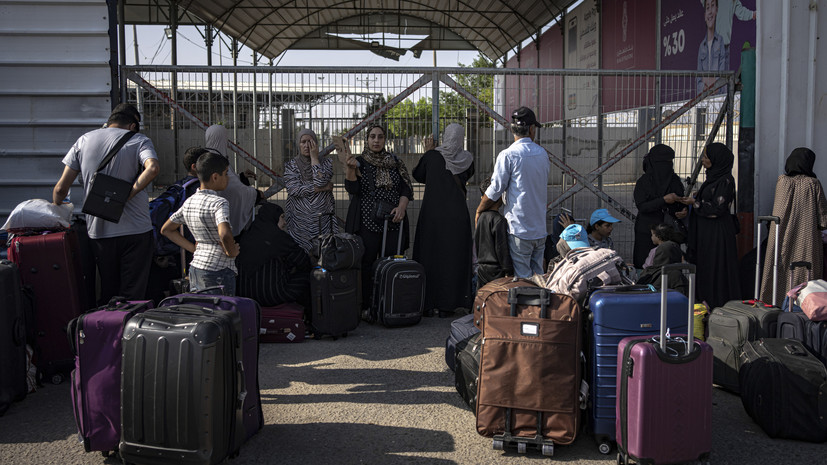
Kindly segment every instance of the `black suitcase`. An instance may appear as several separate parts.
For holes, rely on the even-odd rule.
[[[481,343],[481,335],[478,333],[470,337],[465,345],[456,352],[455,366],[456,364],[455,377],[455,386],[462,399],[476,416],[476,404],[479,376],[480,353]]]
[[[708,336],[706,341],[713,349],[713,383],[735,393],[739,393],[739,384],[740,354],[745,343],[762,338],[774,338],[777,333],[777,321],[781,311],[777,305],[777,285],[773,290],[773,301],[770,305],[759,301],[760,275],[760,255],[758,253],[756,266],[755,299],[746,301],[731,301],[718,308],[712,310],[708,322]],[[774,283],[777,283],[779,226],[780,218],[773,216],[758,217],[756,227],[759,245],[761,240],[761,222],[776,223],[774,271]]]
[[[361,319],[360,292],[360,271],[356,269],[349,269],[330,271],[316,266],[311,275],[311,310],[310,321],[314,338],[318,339],[323,335],[330,335],[336,338],[340,336],[347,336],[348,332],[357,328]]]
[[[465,347],[472,336],[481,332],[474,323],[474,314],[469,314],[454,320],[451,324],[449,334],[446,340],[445,357],[446,363],[451,370],[455,372],[455,362],[456,354]]]
[[[242,353],[242,317],[234,311],[208,309],[195,305],[185,304],[147,311],[131,318],[124,328],[122,350],[122,434],[119,449],[124,463],[159,464],[216,464],[237,453],[246,436],[243,426],[243,401],[250,387],[246,387]]]
[[[819,442],[827,441],[827,370],[824,365],[808,352],[800,342],[792,339],[767,338],[745,344],[741,357],[740,381],[742,402],[747,413],[770,437]]]
[[[425,271],[422,265],[403,256],[401,247],[403,233],[398,234],[397,254],[377,260],[374,265],[373,274],[374,279],[370,313],[370,322],[379,322],[388,327],[405,326],[415,325],[420,322],[423,312],[425,293]],[[383,254],[386,245],[388,226],[388,216],[384,222],[382,248]]]
[[[1,417],[13,402],[22,400],[26,395],[28,390],[26,379],[26,327],[23,300],[21,293],[21,280],[18,268],[13,262],[6,260],[0,260],[0,415]]]

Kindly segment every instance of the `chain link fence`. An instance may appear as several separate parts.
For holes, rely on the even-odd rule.
[[[232,163],[237,172],[255,172],[257,188],[276,192],[270,199],[281,203],[287,198],[279,180],[285,162],[298,154],[296,136],[303,127],[316,131],[322,151],[336,158],[331,139],[335,135],[349,136],[354,154],[363,151],[366,126],[377,121],[389,129],[388,146],[412,171],[423,152],[423,137],[440,133],[449,123],[461,123],[466,129],[466,147],[475,157],[476,174],[469,180],[467,200],[471,217],[480,198],[479,181],[490,176],[496,155],[514,141],[507,127],[510,113],[522,104],[532,108],[543,125],[535,140],[549,151],[552,164],[549,179],[549,220],[563,208],[569,208],[584,225],[594,208],[606,208],[621,221],[612,234],[616,249],[629,260],[634,242],[633,219],[637,211],[633,198],[634,183],[642,174],[642,159],[652,145],[665,142],[676,150],[675,170],[682,179],[690,176],[708,139],[732,144],[737,135],[738,102],[731,73],[473,68],[335,68],[132,66],[122,68],[128,80],[127,100],[137,105],[143,114],[143,131],[153,140],[161,160],[162,172],[155,184],[166,185],[186,175],[181,160],[187,148],[204,144],[204,129],[213,123],[226,125],[233,144]],[[339,218],[345,217],[349,200],[343,184],[344,174],[341,164],[334,162],[334,190]],[[417,184],[408,212],[414,229],[424,186]],[[727,116],[719,132],[716,123],[716,116]]]

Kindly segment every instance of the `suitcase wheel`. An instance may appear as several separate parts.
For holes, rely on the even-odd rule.
[[[58,385],[62,383],[63,379],[63,375],[59,373],[57,373],[51,376],[51,383],[55,385]]]
[[[525,454],[527,451],[527,444],[523,442],[518,442],[517,445],[517,449],[519,454]]]
[[[607,441],[603,441],[598,445],[598,449],[601,454],[608,455],[611,451],[611,444]]]
[[[624,465],[626,464],[625,460],[620,452],[618,452],[617,455],[616,464],[619,465]]]
[[[494,439],[493,442],[492,446],[494,450],[504,450],[504,441],[500,439]]]
[[[549,457],[553,456],[554,452],[554,448],[553,444],[543,444],[541,447],[541,451],[543,456],[547,456]]]

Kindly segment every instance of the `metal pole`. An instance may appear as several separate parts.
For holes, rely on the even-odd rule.
[[[274,132],[273,105],[273,71],[272,73],[273,62],[272,57],[269,64],[271,69],[268,73],[268,126],[269,148],[269,165],[273,167]]]
[[[735,78],[734,74],[729,76],[727,87],[727,115],[726,138],[726,146],[732,151],[734,135],[733,133],[734,127],[734,98]]]
[[[435,69],[432,74],[432,133],[436,144],[439,139],[439,83],[440,85],[439,74]]]
[[[120,66],[126,65],[125,34],[125,0],[121,0],[117,2],[118,41],[119,57],[119,65],[117,71],[113,73],[113,78],[117,78],[117,81],[113,80],[113,82],[118,82],[119,87],[120,101],[125,103],[127,99],[126,78],[123,72],[120,71]],[[114,107],[115,103],[113,101],[112,106]],[[114,59],[113,55],[110,59]],[[110,6],[110,12],[112,11]]]
[[[212,47],[214,39],[213,34],[213,29],[211,24],[207,24],[205,27],[205,44],[207,48],[207,66],[212,69]],[[207,71],[208,87],[208,120],[209,124],[214,124],[213,115],[213,99],[212,95],[213,91],[213,80],[212,71]]]
[[[233,38],[231,43],[233,64],[233,91],[232,95],[233,107],[233,142],[238,141],[238,94],[237,71],[238,44],[237,39]],[[236,173],[238,172],[238,158],[236,155],[233,159],[233,166]]]
[[[662,51],[660,38],[661,32],[660,15],[661,17],[661,3],[659,0],[656,4],[656,56],[656,70],[660,71],[661,67],[661,55]],[[661,121],[661,78],[660,74],[655,79],[655,110],[654,121]],[[662,141],[661,131],[658,131],[655,135],[655,143],[659,145]]]
[[[174,171],[176,179],[182,178],[180,171],[179,144],[179,132],[177,122],[177,113],[170,107],[170,112],[174,143],[173,145],[174,165]],[[177,29],[178,25],[177,20],[177,4],[174,2],[170,2],[170,25],[172,30],[171,45],[171,64],[177,67]],[[177,71],[172,71],[171,76],[171,93],[173,101],[178,101],[177,88]]]
[[[133,39],[135,59],[135,64],[140,66],[139,50],[137,38],[137,31],[136,26],[134,23],[132,26],[133,35]],[[140,87],[136,87],[136,105],[139,113],[143,113],[142,104],[142,91]],[[126,83],[126,79],[125,74],[122,78],[122,82]],[[124,93],[126,93],[126,87],[127,86],[123,85]]]
[[[252,72],[252,83],[253,87],[252,91],[253,125],[252,129],[253,151],[253,156],[257,158],[257,133],[259,125],[259,119],[257,87],[257,72]],[[258,53],[253,50],[253,65],[255,68],[258,64]],[[257,176],[257,171],[254,166],[254,172]]]

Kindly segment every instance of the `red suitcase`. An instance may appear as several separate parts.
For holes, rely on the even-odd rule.
[[[632,463],[666,464],[694,461],[707,462],[711,448],[712,375],[713,356],[711,346],[696,339],[691,345],[681,338],[667,337],[666,324],[666,292],[662,298],[660,333],[659,340],[649,336],[636,336],[625,338],[618,345],[616,425],[619,464]],[[695,280],[694,265],[676,264],[664,267],[662,289],[667,290],[666,276],[668,269],[690,269],[689,280],[688,334],[693,334]]]
[[[13,239],[8,250],[9,259],[18,265],[23,285],[31,288],[34,295],[34,306],[36,337],[35,364],[44,378],[58,385],[70,373],[74,366],[74,356],[67,337],[66,329],[70,321],[87,310],[86,298],[78,239],[74,230],[28,236],[20,236]]]
[[[274,343],[303,342],[305,338],[306,326],[304,320],[304,310],[302,306],[296,303],[287,303],[272,307],[261,307],[261,329],[260,342],[265,343]]]

